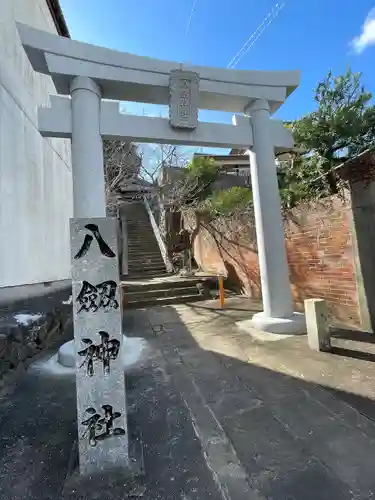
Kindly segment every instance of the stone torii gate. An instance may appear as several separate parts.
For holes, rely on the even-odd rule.
[[[263,303],[263,312],[256,314],[242,325],[278,333],[300,333],[304,331],[304,316],[293,311],[274,152],[288,151],[294,146],[291,132],[279,121],[270,118],[299,84],[299,71],[244,71],[185,65],[128,54],[71,40],[18,24],[21,41],[34,71],[51,76],[59,96],[51,96],[51,108],[39,108],[39,131],[45,137],[71,138],[74,209],[74,218],[71,222],[73,298],[75,325],[78,419],[81,473],[88,473],[115,465],[125,465],[127,461],[126,409],[120,399],[125,399],[125,391],[118,355],[121,345],[121,310],[110,307],[120,300],[118,286],[114,296],[110,287],[118,285],[118,268],[111,259],[115,249],[115,225],[106,216],[102,139],[123,139],[128,141],[250,149],[250,163]],[[126,115],[119,112],[120,100],[170,105],[170,119]],[[232,125],[198,122],[198,108],[234,112]],[[93,282],[99,298],[97,303],[78,303],[82,297],[82,284]],[[96,373],[101,371],[103,375],[99,381]],[[86,316],[81,320],[82,307]],[[90,382],[82,381],[86,374]],[[82,368],[84,360],[89,366]],[[96,344],[99,334],[101,342]],[[97,433],[98,426],[103,430]]]

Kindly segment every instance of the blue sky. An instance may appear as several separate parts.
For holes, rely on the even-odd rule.
[[[375,94],[375,23],[375,0],[280,0],[277,9],[275,0],[65,0],[60,1],[72,38],[83,41],[141,55],[181,62],[221,67],[225,68],[246,41],[267,18],[266,25],[272,18],[271,12],[279,12],[276,16],[253,43],[246,55],[236,65],[236,69],[253,69],[276,70],[299,69],[301,73],[301,85],[275,115],[281,119],[295,119],[314,109],[313,90],[331,68],[335,74],[342,74],[349,65],[355,71],[363,71],[363,82],[368,90]],[[231,117],[223,112],[201,112],[201,120],[230,122]],[[126,104],[127,112],[158,114],[159,110],[152,106]]]

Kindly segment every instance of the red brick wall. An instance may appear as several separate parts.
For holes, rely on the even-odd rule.
[[[305,298],[325,298],[334,316],[342,322],[356,324],[360,323],[351,228],[351,208],[338,200],[331,200],[330,204],[301,207],[293,212],[285,223],[286,243],[293,297],[297,305],[302,306]],[[240,222],[231,222],[202,225],[194,242],[194,255],[197,262],[204,270],[212,272],[222,272],[227,271],[232,282],[236,281],[240,284],[244,294],[254,297],[260,297],[260,284],[258,260],[255,238],[254,223],[248,220]]]
[[[355,269],[355,256],[352,241],[351,218],[351,208],[335,199],[331,207],[313,206],[309,211],[301,209],[297,211],[295,220],[289,219],[286,225],[286,243],[293,297],[297,304],[302,304],[305,298],[325,298],[335,318],[342,321],[356,324],[360,323],[357,287]]]

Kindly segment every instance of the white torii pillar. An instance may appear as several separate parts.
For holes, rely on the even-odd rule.
[[[284,227],[281,213],[279,192],[274,151],[274,145],[271,139],[270,128],[270,109],[267,100],[254,100],[245,110],[245,114],[250,115],[253,131],[253,148],[250,152],[250,163],[254,210],[262,293],[263,311],[254,315],[252,319],[238,322],[238,326],[246,330],[254,328],[269,332],[283,334],[305,333],[305,325],[304,314],[293,312],[293,306],[285,244]]]
[[[78,76],[73,79],[70,85],[72,116],[72,165],[73,187],[73,206],[75,218],[98,217],[106,217],[105,181],[104,174],[102,137],[100,131],[101,89],[92,78]]]

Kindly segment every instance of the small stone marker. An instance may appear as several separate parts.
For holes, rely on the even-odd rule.
[[[121,359],[122,347],[122,320],[119,275],[117,236],[117,220],[112,218],[92,218],[88,219],[71,219],[70,225],[75,348],[76,348],[76,383],[80,474],[85,475],[113,468],[125,468],[128,464],[128,441],[124,373]]]
[[[177,70],[172,70],[170,74],[169,95],[170,93],[169,104],[169,117],[171,127],[178,129],[188,129],[193,130],[197,127],[198,123],[199,89],[199,75],[196,73],[191,71]]]
[[[305,309],[305,314],[308,340],[308,344],[311,349],[319,351],[329,351],[331,346],[330,339],[329,316],[326,302],[322,299],[308,299],[304,301]]]

